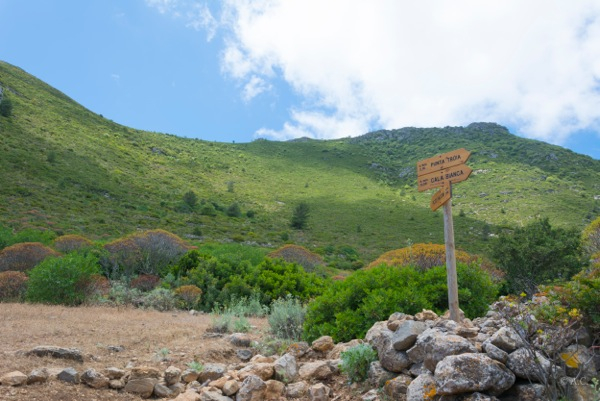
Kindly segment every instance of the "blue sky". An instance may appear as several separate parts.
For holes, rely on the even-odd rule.
[[[259,137],[282,140],[303,136],[326,139],[353,136],[383,128],[460,126],[476,121],[492,121],[507,126],[514,134],[561,145],[600,160],[600,2],[592,0],[574,2],[501,0],[469,0],[416,2],[405,0],[282,0],[0,0],[0,59],[20,67],[57,88],[91,110],[121,124],[140,129],[225,142],[247,142]]]

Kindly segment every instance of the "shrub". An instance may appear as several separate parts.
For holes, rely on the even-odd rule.
[[[71,305],[77,305],[83,303],[86,298],[86,292],[93,275],[98,274],[100,270],[97,256],[90,254],[82,254],[75,252],[60,258],[47,258],[29,272],[29,282],[26,297],[27,301],[45,303]]]
[[[240,217],[241,215],[241,210],[239,205],[237,202],[233,202],[227,209],[226,212],[227,216],[232,217]]]
[[[516,228],[512,233],[506,232],[501,233],[495,242],[491,252],[498,265],[505,272],[509,291],[516,295],[523,292],[530,296],[537,292],[538,285],[547,283],[556,279],[567,280],[574,274],[581,270],[583,263],[580,253],[580,234],[574,229],[553,228],[550,224],[549,220],[545,218],[533,222],[522,228]]]
[[[353,273],[344,280],[332,282],[322,294],[309,303],[304,328],[305,340],[311,341],[323,335],[330,335],[337,341],[348,341],[354,338],[363,338],[367,331],[375,322],[386,319],[391,314],[398,311],[410,314],[414,314],[424,309],[430,309],[442,314],[448,307],[446,268],[439,266],[424,271],[410,266],[401,268],[382,265],[366,270],[360,270]],[[489,304],[496,298],[497,288],[487,273],[474,264],[468,265],[458,263],[457,270],[460,306],[468,317],[472,318],[485,314]]]
[[[371,362],[377,360],[377,352],[368,344],[364,343],[352,347],[340,354],[341,363],[340,366],[341,371],[346,374],[351,382],[362,382],[366,380],[368,376],[368,373]]]
[[[134,288],[129,288],[125,282],[121,281],[113,281],[111,286],[107,295],[99,299],[100,302],[115,306],[140,306],[142,303],[142,292]]]
[[[5,271],[0,273],[0,301],[21,301],[24,297],[27,287],[28,276],[25,273],[16,271]]]
[[[156,288],[151,291],[143,295],[141,299],[141,306],[145,308],[158,310],[159,311],[167,311],[175,309],[177,304],[177,301],[173,292],[167,289],[163,288]]]
[[[306,309],[299,300],[290,296],[274,301],[271,307],[271,311],[268,317],[268,322],[270,326],[270,331],[276,338],[293,340],[297,341],[301,340],[304,320],[306,313]]]
[[[28,228],[18,232],[14,235],[11,244],[15,244],[25,242],[38,242],[47,245],[51,244],[54,239],[56,238],[56,234],[52,231],[48,230]]]
[[[232,311],[236,316],[247,316],[262,317],[266,316],[269,312],[269,307],[266,306],[260,303],[260,293],[254,292],[250,297],[246,296],[238,297],[234,295],[229,302],[228,309]]]
[[[323,265],[324,262],[321,256],[308,250],[301,246],[288,244],[268,254],[267,256],[273,259],[280,258],[289,263],[296,263],[300,265],[310,272],[318,265]]]
[[[100,297],[108,295],[111,289],[111,284],[109,280],[104,276],[100,274],[93,274],[90,278],[86,290],[87,298],[94,297]]]
[[[326,280],[312,273],[305,272],[303,268],[297,264],[291,263],[287,263],[280,259],[273,260],[267,259],[246,275],[245,281],[261,294],[263,303],[269,304],[274,300],[290,295],[299,299],[305,301],[321,293],[325,288]]]
[[[62,253],[69,253],[75,251],[89,248],[93,246],[92,242],[86,238],[78,235],[66,235],[58,237],[54,240],[53,247],[58,251]]]
[[[246,332],[250,331],[251,327],[249,322],[246,317],[242,316],[237,316],[232,310],[225,309],[221,311],[215,310],[212,314],[212,322],[211,331],[219,333]]]
[[[5,271],[20,271],[24,272],[31,269],[48,257],[52,256],[56,257],[61,255],[59,253],[40,243],[34,242],[31,243],[27,242],[25,243],[19,243],[8,247],[0,251],[0,272]]]
[[[178,287],[175,291],[175,295],[180,299],[181,305],[184,309],[192,309],[196,308],[201,299],[202,291],[201,289],[194,285],[183,285],[185,286]]]
[[[123,276],[129,277],[139,274],[151,274],[160,276],[167,273],[169,266],[176,263],[190,248],[182,239],[173,234],[163,230],[150,230],[108,243],[104,247],[108,254],[102,261],[103,268],[109,277],[116,278]]]
[[[383,264],[390,266],[413,266],[423,270],[436,266],[444,266],[446,263],[446,254],[445,245],[417,243],[407,247],[387,252],[368,265],[367,268],[371,268]],[[470,263],[476,261],[478,257],[470,255],[464,251],[456,250],[455,253],[456,261],[462,263]]]
[[[290,224],[292,228],[298,229],[302,229],[306,227],[310,214],[310,210],[309,205],[305,202],[301,202],[294,208]]]
[[[160,277],[153,275],[146,274],[142,274],[135,278],[130,282],[130,287],[140,290],[142,292],[147,292],[152,290],[157,287],[160,281]]]
[[[190,190],[183,195],[183,199],[184,203],[190,207],[192,210],[196,207],[198,200],[197,196],[194,191]]]
[[[204,215],[213,217],[217,215],[217,211],[212,203],[206,203],[201,207],[200,212],[201,215]]]
[[[11,100],[4,96],[0,102],[0,115],[4,117],[9,117],[12,115],[13,105]]]

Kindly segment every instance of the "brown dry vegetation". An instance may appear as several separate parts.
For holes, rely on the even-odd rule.
[[[204,314],[193,316],[185,312],[161,312],[128,308],[82,307],[72,308],[68,307],[9,303],[0,303],[0,375],[17,370],[27,374],[35,368],[60,368],[73,367],[81,373],[88,368],[100,370],[109,367],[125,368],[128,364],[154,366],[163,370],[171,364],[185,370],[187,363],[195,360],[202,363],[210,362],[231,363],[239,362],[235,352],[236,348],[223,338],[210,338],[204,334],[211,325],[211,316]],[[105,401],[140,400],[137,396],[111,390],[96,390],[80,385],[71,385],[52,380],[44,384],[36,384],[19,387],[0,386],[0,400],[23,401],[44,400],[61,401],[90,400]],[[46,357],[25,356],[17,351],[27,351],[39,345],[49,345],[79,349],[85,357],[83,363]],[[255,328],[250,335],[257,339],[267,326],[265,319],[249,319]],[[169,350],[168,361],[160,361],[157,352],[164,348]],[[123,352],[111,352],[107,346],[123,346]]]

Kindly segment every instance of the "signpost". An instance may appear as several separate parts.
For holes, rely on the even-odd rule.
[[[468,159],[471,153],[463,148],[452,151],[417,162],[418,188],[420,192],[435,188],[440,188],[433,196],[430,203],[430,208],[434,211],[443,205],[444,217],[444,230],[446,253],[446,259],[448,294],[450,315],[451,319],[460,322],[460,312],[458,300],[458,290],[456,270],[455,250],[452,213],[452,184],[464,181],[470,176],[472,169],[464,164]]]

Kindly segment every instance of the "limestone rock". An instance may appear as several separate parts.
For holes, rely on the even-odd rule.
[[[362,340],[354,339],[349,342],[345,343],[340,343],[336,344],[332,350],[327,354],[327,359],[336,359],[340,358],[341,352],[343,352],[349,349],[350,348],[363,343],[363,341]]]
[[[165,370],[164,375],[164,379],[167,386],[173,385],[181,380],[181,370],[178,368],[174,366],[170,366]]]
[[[309,362],[305,363],[300,367],[299,372],[299,377],[303,380],[307,381],[316,380],[325,380],[331,377],[334,373],[331,367],[327,361],[317,361],[313,362]]]
[[[74,368],[70,367],[65,369],[64,369],[58,374],[57,378],[62,381],[69,383],[75,384],[79,384],[80,380],[80,375]]]
[[[81,382],[95,389],[108,388],[110,379],[102,374],[98,372],[94,369],[88,369],[84,371],[80,378]]]
[[[594,354],[590,348],[577,344],[572,344],[564,349],[559,355],[566,367],[566,372],[568,376],[585,380],[589,380],[596,375],[596,367],[594,361]]]
[[[141,366],[139,367],[134,367],[131,371],[130,380],[144,379],[147,378],[158,379],[162,376],[160,372],[157,368],[146,366]]]
[[[19,386],[27,383],[28,376],[19,371],[14,371],[6,374],[0,377],[0,382],[2,385],[15,386]]]
[[[46,382],[48,380],[49,376],[48,370],[46,368],[42,368],[40,369],[35,369],[31,371],[27,378],[27,384],[40,383]],[[1,378],[0,381],[1,383]]]
[[[236,350],[236,354],[239,359],[244,362],[246,362],[250,360],[253,356],[253,352],[251,350],[247,349],[238,349],[240,350]]]
[[[407,375],[401,374],[395,378],[387,381],[384,385],[384,393],[393,400],[396,400],[406,396],[408,389],[408,387],[412,381],[411,377]]]
[[[113,380],[109,380],[109,388],[117,390],[120,390],[124,388],[125,386],[125,381],[122,379],[111,379]]]
[[[428,373],[421,374],[410,383],[407,389],[406,397],[407,401],[418,401],[429,400],[433,399],[437,392],[435,379],[431,373],[427,372]]]
[[[229,336],[229,339],[230,343],[236,346],[243,347],[250,347],[252,342],[252,340],[250,336],[244,333],[234,333]]]
[[[180,382],[178,383],[176,383],[170,386],[169,387],[173,394],[173,396],[176,396],[186,391],[186,386],[184,383]]]
[[[80,350],[75,348],[65,348],[53,346],[39,346],[34,348],[27,353],[29,355],[33,355],[43,357],[49,356],[54,358],[65,359],[71,360],[79,362],[83,362],[83,357]]]
[[[264,398],[267,386],[265,382],[258,377],[259,376],[249,375],[243,382],[240,389],[236,395],[236,401],[262,401]]]
[[[478,392],[474,393],[462,398],[462,401],[500,401],[496,397],[488,395],[483,394]]]
[[[243,381],[247,377],[252,375],[260,377],[264,382],[272,378],[274,374],[274,367],[273,363],[252,363],[238,372],[239,376]]]
[[[511,387],[515,381],[515,375],[502,364],[482,354],[466,353],[465,354],[453,355],[447,357],[437,364],[434,375],[437,386],[437,393],[441,395],[453,395],[462,393],[483,391],[493,395],[499,395]]]
[[[543,379],[550,373],[551,367],[551,363],[540,353],[536,351],[534,356],[531,351],[525,348],[520,348],[508,355],[508,359],[507,366],[517,377],[535,382],[543,382]]]
[[[448,334],[436,328],[428,329],[418,336],[416,344],[407,352],[408,357],[414,362],[422,361],[424,367],[434,373],[437,364],[446,357],[450,355],[456,355],[466,353],[476,353],[477,351],[474,345],[464,338],[453,334]]]
[[[308,391],[310,401],[328,401],[330,396],[331,390],[329,387],[322,383],[318,383],[310,387]]]
[[[273,366],[275,379],[288,383],[295,381],[299,373],[296,359],[293,355],[288,353],[276,360]]]
[[[323,336],[313,341],[312,346],[311,344],[312,349],[318,352],[322,352],[324,353],[329,351],[333,349],[335,345],[331,336]]]
[[[361,396],[361,399],[364,401],[378,401],[379,399],[378,389],[371,389],[366,393]]]
[[[483,343],[483,349],[489,357],[500,362],[504,364],[506,364],[508,359],[508,353],[504,351],[496,346],[490,341],[487,341]]]
[[[103,374],[111,380],[117,380],[122,378],[125,374],[125,370],[114,367],[110,367],[103,370]]]
[[[524,384],[516,384],[505,393],[504,393],[502,397],[502,401],[545,401],[548,399],[545,395],[545,389],[542,384],[534,383],[528,383]]]
[[[421,321],[430,320],[435,320],[439,318],[439,316],[434,312],[430,310],[423,309],[422,312],[417,313],[415,316],[415,320]]]
[[[200,394],[195,391],[191,389],[189,389],[182,393],[177,396],[174,400],[175,401],[200,401]]]
[[[392,379],[398,375],[393,372],[388,371],[384,369],[379,361],[375,361],[370,364],[368,372],[368,380],[370,385],[377,388],[381,387],[388,381]]]
[[[229,396],[236,394],[239,390],[241,386],[240,382],[236,380],[227,380],[223,386],[222,391],[224,395]]]
[[[234,401],[229,397],[224,395],[217,391],[211,390],[207,390],[209,391],[201,391],[200,396],[200,401]]]
[[[186,369],[186,370],[182,372],[181,379],[182,380],[186,383],[190,383],[197,380],[199,376],[199,372],[195,370],[191,369]]]
[[[376,348],[381,366],[385,369],[392,372],[400,372],[411,364],[407,354],[403,351],[397,351],[393,346],[393,337],[394,333],[385,326],[378,323],[376,323],[367,334],[369,338],[369,343]]]
[[[308,390],[308,384],[305,382],[302,381],[293,383],[287,385],[286,390],[286,396],[289,398],[301,398],[305,396],[307,394]]]
[[[155,397],[162,398],[171,398],[175,395],[173,391],[170,388],[163,384],[159,383],[157,383],[154,387],[153,393]]]
[[[218,363],[206,363],[200,373],[197,380],[202,383],[209,381],[215,380],[221,377],[225,374],[226,370],[226,365]]]
[[[150,377],[131,379],[125,384],[124,391],[130,393],[138,395],[142,398],[148,398],[153,395],[155,385],[158,383],[158,379]]]
[[[285,384],[279,381],[275,380],[268,380],[266,383],[265,400],[278,400],[282,397],[285,392]]]
[[[394,349],[398,351],[403,351],[407,350],[412,347],[415,343],[417,339],[418,335],[425,331],[427,327],[423,322],[410,320],[406,320],[401,323],[398,327],[394,333],[392,337],[392,344]]]
[[[307,354],[310,350],[310,346],[305,342],[294,342],[296,343],[292,343],[286,350],[285,353],[289,353],[293,355],[294,357],[299,358],[300,358]]]
[[[508,353],[512,352],[519,348],[523,347],[524,345],[523,341],[517,332],[513,329],[509,327],[502,327],[497,331],[493,334],[490,340],[492,344]]]

